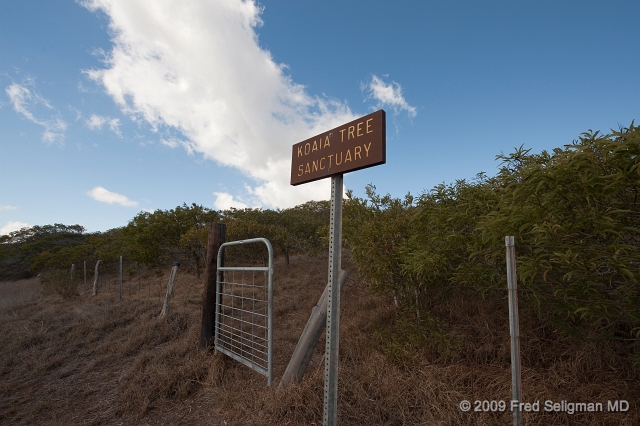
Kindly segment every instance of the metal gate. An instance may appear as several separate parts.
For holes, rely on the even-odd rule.
[[[271,243],[265,237],[224,243],[220,246],[217,259],[216,306],[216,315],[214,349],[223,353],[266,376],[270,387],[272,381],[273,357],[273,251]],[[264,267],[247,266],[241,267],[221,267],[225,247],[253,243],[265,243],[268,251],[268,265]]]

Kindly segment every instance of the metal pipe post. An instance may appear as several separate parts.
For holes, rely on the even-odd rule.
[[[331,197],[329,255],[326,332],[325,363],[325,375],[323,420],[324,426],[332,426],[337,424],[338,367],[339,340],[340,299],[339,276],[341,265],[342,217],[343,175],[338,174],[331,177],[332,192]]]
[[[512,400],[519,402],[514,406],[513,415],[513,425],[518,426],[522,425],[522,412],[519,404],[522,400],[521,372],[520,351],[520,343],[518,309],[517,286],[516,268],[514,236],[505,236],[507,269],[508,291],[510,332],[511,340],[512,387]]]
[[[120,256],[119,263],[119,271],[120,275],[119,280],[119,290],[120,294],[119,295],[120,299],[120,303],[122,301],[123,273],[123,256]]]

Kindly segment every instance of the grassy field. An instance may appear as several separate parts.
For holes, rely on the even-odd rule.
[[[204,425],[318,425],[322,423],[324,337],[319,343],[304,380],[278,392],[277,386],[312,309],[326,284],[327,258],[293,257],[290,266],[278,259],[275,274],[275,355],[274,386],[267,387],[265,378],[234,361],[197,348],[200,326],[202,281],[183,271],[179,271],[169,316],[159,318],[170,270],[125,280],[123,301],[119,303],[115,281],[105,283],[95,298],[78,285],[78,295],[67,300],[44,290],[39,279],[0,283],[0,424]],[[460,400],[510,400],[511,391],[510,354],[507,304],[475,298],[434,301],[427,309],[445,322],[432,328],[425,318],[420,327],[398,321],[391,297],[372,295],[366,282],[359,279],[346,253],[342,266],[351,273],[342,296],[338,422],[348,425],[511,425],[511,412],[461,412]],[[604,402],[604,412],[584,413],[524,413],[526,425],[640,425],[640,386],[637,374],[624,361],[620,348],[593,343],[577,345],[557,336],[533,318],[521,316],[523,389],[525,401]],[[626,399],[630,405],[627,413],[606,412],[606,400]]]

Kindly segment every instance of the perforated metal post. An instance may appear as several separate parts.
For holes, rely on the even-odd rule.
[[[329,256],[328,283],[328,297],[326,327],[325,374],[323,421],[325,426],[337,424],[338,367],[339,341],[340,299],[340,290],[338,280],[341,264],[342,216],[343,174],[332,176],[330,223]]]
[[[512,400],[522,402],[521,369],[520,357],[519,332],[518,304],[517,293],[517,282],[515,257],[514,236],[507,236],[505,239],[507,268],[509,315],[511,342],[512,385]],[[522,425],[522,412],[517,404],[513,411],[513,425],[518,426]]]

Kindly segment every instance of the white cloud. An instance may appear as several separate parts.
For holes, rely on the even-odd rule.
[[[180,145],[180,141],[174,138],[171,138],[167,140],[163,139],[160,140],[160,143],[173,149],[179,146]]]
[[[373,75],[371,81],[364,87],[369,93],[368,97],[376,101],[378,108],[391,107],[396,115],[402,111],[406,111],[410,118],[416,117],[417,113],[416,108],[407,103],[402,94],[402,89],[400,85],[394,81],[388,84],[376,75]]]
[[[0,235],[7,235],[11,233],[12,232],[17,231],[21,229],[26,227],[30,227],[31,226],[27,223],[16,221],[10,221],[1,228],[0,229]]]
[[[240,201],[235,199],[231,194],[224,192],[216,192],[212,193],[217,197],[214,203],[214,208],[217,210],[226,210],[232,207],[239,209],[243,209],[248,207],[248,205]]]
[[[160,139],[160,143],[173,149],[181,146],[187,151],[189,155],[193,155],[194,152],[198,150],[196,144],[190,141],[186,141],[176,138],[172,137],[168,139]]]
[[[4,211],[15,210],[17,209],[17,207],[9,205],[0,205],[0,211]]]
[[[90,191],[85,194],[98,201],[110,204],[117,204],[128,207],[133,206],[137,206],[138,202],[130,200],[130,199],[123,195],[119,194],[109,191],[103,187],[97,186]]]
[[[60,144],[64,138],[64,133],[67,128],[67,123],[59,118],[55,117],[48,120],[37,118],[32,111],[35,106],[41,105],[50,110],[53,108],[49,102],[36,92],[33,89],[34,84],[32,80],[27,80],[26,85],[14,83],[6,88],[5,91],[11,102],[15,111],[34,123],[44,127],[42,139],[45,143],[50,144],[60,140]],[[33,86],[31,89],[26,86]]]
[[[92,11],[102,11],[108,16],[114,47],[105,57],[105,68],[84,71],[90,78],[101,84],[123,111],[135,120],[144,120],[155,129],[166,126],[180,131],[187,141],[165,140],[163,144],[179,146],[225,165],[237,168],[258,183],[250,190],[258,203],[267,207],[287,207],[313,199],[326,199],[329,195],[329,184],[323,181],[293,187],[289,185],[291,161],[291,146],[295,143],[356,118],[345,104],[332,99],[309,95],[304,86],[295,83],[284,72],[285,66],[276,63],[269,52],[260,47],[255,28],[261,25],[261,8],[252,0],[192,0],[188,2],[176,2],[172,0],[85,0],[80,3]]]
[[[89,119],[84,121],[91,130],[101,130],[104,125],[107,124],[110,130],[117,135],[121,137],[120,127],[120,121],[118,118],[114,118],[92,114]]]

